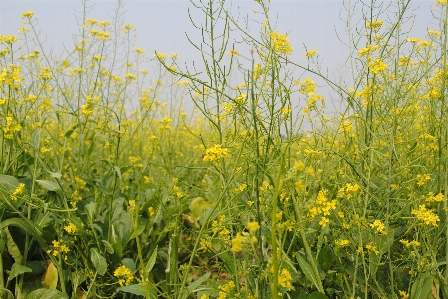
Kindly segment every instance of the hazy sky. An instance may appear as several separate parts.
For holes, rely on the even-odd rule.
[[[304,44],[309,49],[317,49],[325,69],[328,69],[329,75],[337,77],[338,66],[343,64],[348,54],[347,48],[338,38],[337,33],[343,41],[347,41],[347,36],[345,32],[345,23],[346,13],[343,0],[271,0],[271,23],[277,19],[276,29],[282,33],[288,33],[293,46],[294,52],[291,56],[291,60],[301,63],[305,63],[304,52]],[[129,0],[125,2],[124,13],[125,23],[133,24],[137,29],[138,40],[136,46],[143,48],[147,53],[151,53],[155,50],[167,53],[177,52],[184,61],[193,61],[201,62],[199,53],[187,40],[186,33],[195,41],[200,42],[201,38],[200,31],[194,28],[190,21],[188,10],[190,8],[193,19],[199,23],[203,21],[203,16],[199,10],[195,9],[189,0]],[[82,11],[82,1],[64,0],[45,1],[41,0],[0,0],[0,34],[4,35],[15,34],[22,25],[21,14],[25,11],[34,11],[39,20],[38,27],[41,31],[41,37],[46,39],[45,45],[57,52],[61,51],[63,43],[70,49],[74,48],[70,32],[78,33],[78,28],[76,16]],[[427,29],[436,28],[431,12],[431,6],[435,6],[435,0],[426,1],[411,0],[413,11],[416,15],[412,36],[423,38]],[[91,8],[88,16],[98,20],[111,19],[110,15],[113,13],[116,1],[92,0],[87,2]],[[235,0],[226,2],[232,5],[234,14],[238,13],[237,6],[242,16],[247,16],[262,21],[263,17],[259,14],[254,14],[253,10],[260,10],[260,6],[253,0]],[[248,54],[249,46],[238,44],[234,46],[243,54]],[[254,24],[254,29],[260,27]]]

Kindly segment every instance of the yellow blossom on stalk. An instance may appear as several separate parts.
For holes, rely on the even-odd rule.
[[[310,58],[316,55],[318,51],[316,50],[309,50],[311,51],[307,51],[304,55],[305,56],[309,58]]]
[[[137,80],[138,77],[135,75],[131,73],[128,73],[124,75],[125,77],[126,78],[130,80]]]
[[[75,224],[72,223],[68,224],[70,225],[64,226],[64,230],[68,233],[70,234],[74,234],[74,233],[78,232],[78,229]]]
[[[292,277],[288,269],[283,268],[279,274],[278,277],[278,284],[283,287],[289,290],[293,289],[292,288],[292,283],[291,285],[292,279]]]
[[[217,144],[212,147],[207,149],[203,159],[204,162],[211,162],[215,161],[219,159],[229,158],[230,156],[227,149],[226,148],[222,148],[222,145]]]
[[[387,234],[384,228],[385,227],[384,222],[383,224],[380,220],[376,220],[371,224],[370,225],[371,228],[376,228],[376,233],[381,234]]]
[[[144,49],[138,47],[135,49],[137,53],[142,54],[144,53]]]
[[[243,105],[247,103],[247,95],[243,93],[244,94],[242,94],[235,98],[235,102],[240,103],[238,104],[243,104]]]
[[[368,66],[371,67],[371,72],[375,74],[384,70],[387,68],[388,68],[388,66],[387,64],[382,62],[380,58],[375,58],[375,59],[372,65],[372,63],[368,63]]]
[[[310,95],[314,94],[316,90],[315,83],[316,82],[312,81],[310,77],[307,77],[305,81],[304,82],[300,82],[300,81],[297,83],[302,84],[302,85],[299,91],[301,92],[299,93]]]
[[[275,51],[284,54],[284,55],[292,53],[292,50],[291,43],[286,35],[281,34],[277,31],[274,32],[270,34],[270,35]]]
[[[420,39],[418,38],[407,38],[407,41],[411,43],[416,43],[420,41]]]
[[[153,216],[155,213],[154,208],[153,207],[149,207],[148,210],[149,216]]]
[[[369,252],[373,252],[378,255],[379,253],[379,251],[378,251],[376,246],[371,244],[368,244],[365,246],[366,248]]]
[[[233,239],[232,240],[232,246],[231,250],[234,252],[241,252],[243,248],[243,243],[245,240],[245,238],[240,234],[242,233],[237,233],[237,236]]]
[[[11,200],[15,201],[19,198],[17,197],[23,195],[25,188],[25,184],[21,183],[20,183],[16,189],[15,189],[11,195]]]
[[[417,176],[417,185],[419,186],[421,186],[426,185],[424,184],[432,178],[427,174],[423,175],[419,174]]]
[[[415,240],[410,241],[403,239],[402,238],[399,242],[403,244],[403,245],[407,247],[405,248],[410,248],[412,246],[418,247],[421,246],[420,242],[419,242]]]
[[[236,50],[233,49],[229,51],[228,54],[228,55],[233,56],[241,55],[240,54],[238,50]]]
[[[120,286],[126,285],[127,286],[131,284],[134,279],[134,278],[130,269],[123,265],[119,267],[114,271],[114,276],[118,278]]]
[[[154,56],[161,60],[164,60],[166,58],[166,54],[162,53],[158,52],[160,53],[154,54]]]
[[[249,228],[250,233],[255,233],[259,228],[260,230],[260,226],[259,223],[255,221],[256,222],[249,222],[247,225],[248,230]]]
[[[409,298],[409,294],[405,291],[403,291],[399,290],[399,294],[401,297],[401,299],[407,299]]]
[[[368,45],[368,46],[362,49],[358,50],[358,55],[362,57],[375,51],[378,47],[378,45],[372,46],[373,45]]]
[[[442,202],[444,199],[444,195],[441,193],[440,193],[437,195],[436,196],[433,192],[429,192],[428,195],[429,196],[425,198],[425,200],[427,203],[436,202]]]
[[[350,241],[346,239],[337,239],[339,240],[335,240],[335,245],[339,247],[344,247],[350,244]]]
[[[229,295],[231,291],[235,288],[235,284],[233,281],[229,281],[228,283],[221,285],[218,288],[219,291],[217,299],[224,299],[228,298],[227,296]]]
[[[48,250],[47,249],[47,254],[51,255],[56,256],[60,253],[66,253],[70,252],[70,250],[65,244],[64,245],[62,240],[60,241],[53,240],[52,243],[52,248]]]
[[[372,28],[373,30],[374,31],[378,31],[381,27],[383,23],[383,20],[373,20],[373,21],[366,24],[366,28],[368,29]]]
[[[23,19],[26,18],[32,18],[34,14],[35,13],[31,11],[27,11],[25,12],[21,15],[22,20]]]
[[[443,6],[447,5],[448,1],[448,0],[437,0],[436,3],[437,7],[439,5]]]
[[[438,226],[437,222],[441,220],[440,219],[439,216],[432,212],[434,211],[426,208],[425,205],[421,205],[420,204],[419,209],[413,209],[411,213],[412,215],[416,215],[417,219],[423,222],[428,225],[434,226]]]

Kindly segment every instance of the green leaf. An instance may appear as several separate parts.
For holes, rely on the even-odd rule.
[[[189,294],[193,293],[196,289],[197,288],[210,277],[211,273],[209,272],[208,272],[202,276],[198,279],[193,282],[187,287]]]
[[[89,218],[89,219],[93,219],[94,218],[95,204],[93,201],[89,202],[85,207],[86,211],[87,211]]]
[[[56,289],[58,282],[59,279],[58,270],[54,264],[51,260],[47,260],[47,267],[43,275],[42,276],[42,281],[41,279],[42,284],[45,288],[52,289]]]
[[[20,183],[18,179],[12,176],[4,175],[0,175],[0,184],[1,184],[6,187],[11,192],[12,192],[17,188]]]
[[[318,256],[318,260],[319,264],[324,272],[328,272],[328,271],[334,263],[335,259],[333,252],[333,250],[328,246],[324,246],[320,251]]]
[[[61,190],[59,185],[55,182],[50,181],[46,180],[37,180],[35,181],[41,185],[41,186],[50,191],[57,191]]]
[[[55,178],[59,178],[58,179],[62,177],[62,174],[58,172],[49,172],[50,175]]]
[[[112,246],[108,241],[104,240],[102,240],[103,245],[104,243],[105,248],[109,254],[113,254],[114,252],[114,250]]]
[[[6,233],[6,245],[9,253],[13,258],[16,263],[21,264],[22,264],[23,258],[22,254],[15,241],[10,233],[8,228],[4,228],[4,232]]]
[[[40,144],[40,128],[38,127],[36,127],[32,135],[31,141],[31,145],[35,150],[39,150]]]
[[[8,279],[9,280],[11,280],[20,275],[27,272],[32,272],[32,269],[26,266],[19,264],[16,261],[12,266]]]
[[[158,247],[157,245],[153,252],[145,267],[145,272],[149,274],[150,272],[154,266],[156,261],[157,255],[157,251]]]
[[[418,276],[416,280],[413,284],[411,290],[410,298],[413,299],[425,299],[430,295],[432,290],[433,280],[432,276],[428,273],[423,273]]]
[[[312,293],[307,296],[307,299],[328,299],[328,297],[324,294],[320,292],[316,291]]]
[[[42,288],[41,288],[34,291],[33,291],[26,296],[25,299],[69,299],[68,295],[57,290],[53,290]]]
[[[121,261],[121,263],[129,269],[131,270],[131,272],[135,271],[136,269],[136,265],[133,259],[129,258],[123,258]]]
[[[107,265],[106,260],[99,252],[97,248],[92,248],[91,250],[90,248],[91,260],[97,272],[101,275],[105,274],[105,273],[107,270]]]
[[[324,290],[321,290],[319,286],[318,280],[315,276],[311,266],[302,256],[303,255],[299,252],[297,252],[296,255],[299,265],[302,271],[305,275],[307,279],[311,281],[318,290],[322,293],[324,293]]]
[[[141,296],[143,296],[145,295],[143,291],[141,286],[137,284],[133,284],[135,285],[124,286],[117,288],[117,291],[120,291],[130,293]]]

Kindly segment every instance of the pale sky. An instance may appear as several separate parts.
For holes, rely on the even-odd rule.
[[[304,64],[306,61],[303,55],[305,48],[318,50],[320,59],[323,59],[323,67],[328,70],[329,77],[340,77],[337,73],[340,65],[344,64],[348,51],[347,47],[339,41],[336,32],[342,40],[347,41],[344,18],[346,17],[343,0],[271,0],[271,24],[277,19],[276,28],[280,33],[287,33],[292,43],[294,51],[290,58],[293,61]],[[190,21],[188,13],[189,7],[193,19],[198,23],[203,22],[203,16],[198,9],[195,9],[189,0],[129,0],[124,2],[124,23],[133,24],[137,29],[138,40],[136,46],[144,49],[151,57],[154,50],[166,53],[177,52],[183,61],[201,63],[201,55],[187,40],[186,33],[196,42],[201,42],[200,31],[194,28]],[[82,0],[75,0],[0,0],[0,34],[4,35],[15,34],[22,25],[21,14],[25,11],[34,11],[36,16],[39,20],[38,27],[41,31],[41,38],[45,39],[45,47],[53,49],[56,54],[62,50],[63,43],[70,49],[74,48],[70,32],[78,33],[78,28],[76,16],[82,11]],[[435,0],[411,0],[412,7],[416,17],[411,36],[424,39],[427,29],[437,29],[436,25],[431,13],[431,6],[435,6]],[[115,7],[116,1],[96,0],[89,0],[88,4],[91,8],[88,17],[100,20],[110,19]],[[232,0],[233,13],[238,11],[234,8],[239,7],[242,16],[248,15],[253,18],[263,21],[261,14],[254,14],[253,9],[261,10],[259,5],[253,0]],[[249,54],[249,47],[241,44],[234,46],[243,54]],[[253,25],[255,30],[260,25]]]

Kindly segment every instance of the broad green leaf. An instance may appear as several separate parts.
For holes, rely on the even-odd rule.
[[[0,295],[2,299],[10,299],[8,298],[14,299],[14,296],[10,290],[2,288],[0,288]]]
[[[28,294],[25,298],[26,299],[69,299],[68,295],[57,290],[52,290],[44,288],[42,288],[34,291]]]
[[[22,264],[23,258],[22,254],[20,250],[14,240],[11,234],[10,233],[8,228],[4,228],[4,232],[5,232],[7,237],[6,240],[6,245],[8,249],[9,254],[13,257],[14,261],[19,264]]]
[[[50,191],[57,191],[61,190],[59,185],[55,182],[54,182],[47,180],[37,180],[35,181],[41,185],[41,186]]]
[[[58,179],[62,177],[62,174],[58,172],[49,172],[50,175],[55,178],[59,178]]]
[[[19,264],[16,261],[12,266],[11,270],[9,274],[8,280],[11,280],[20,275],[27,272],[32,272],[32,269],[26,266]]]
[[[299,265],[302,271],[305,275],[307,279],[311,281],[318,290],[322,293],[324,293],[324,290],[320,289],[318,281],[320,278],[316,278],[311,266],[302,256],[303,255],[299,252],[297,252],[296,255]]]
[[[4,175],[0,175],[0,183],[8,189],[8,191],[12,192],[17,188],[20,183],[18,179],[13,176]]]
[[[143,296],[145,295],[143,291],[141,286],[137,284],[133,284],[135,285],[124,286],[117,288],[117,291],[120,291],[130,293],[141,296]]]
[[[90,201],[85,207],[86,210],[88,214],[89,218],[90,219],[94,219],[95,203],[92,201]]]
[[[148,275],[154,266],[156,261],[157,255],[157,251],[158,247],[157,245],[153,252],[145,267],[145,271]]]
[[[318,256],[318,260],[319,264],[324,272],[328,272],[328,271],[333,264],[335,259],[333,252],[333,250],[328,246],[324,246],[320,251]]]
[[[97,248],[92,248],[91,250],[90,248],[91,260],[97,272],[101,275],[105,274],[105,273],[107,270],[107,265],[106,260],[99,252]]]
[[[417,278],[413,284],[411,290],[410,298],[413,299],[425,299],[430,295],[432,290],[433,280],[432,276],[428,273],[421,273]]]
[[[136,265],[133,259],[129,258],[123,258],[121,261],[121,263],[129,269],[131,270],[131,272],[135,271],[136,269]]]

